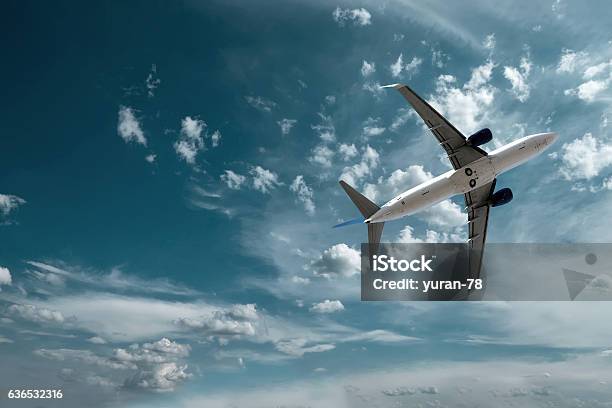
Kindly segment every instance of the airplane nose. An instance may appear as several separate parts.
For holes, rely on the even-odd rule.
[[[553,144],[558,138],[558,134],[554,132],[551,132],[546,134],[546,144],[549,145]]]

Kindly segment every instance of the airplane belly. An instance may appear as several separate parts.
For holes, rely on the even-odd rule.
[[[456,194],[464,194],[491,182],[495,178],[496,173],[492,158],[490,156],[486,156],[455,171],[451,178],[456,190]]]
[[[422,184],[396,197],[380,209],[378,214],[372,218],[378,221],[387,221],[411,215],[429,207],[457,194],[456,187],[448,175],[442,175],[445,177],[439,177],[431,182]]]

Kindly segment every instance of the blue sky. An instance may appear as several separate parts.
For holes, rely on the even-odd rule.
[[[379,89],[380,84],[406,82],[444,113],[466,135],[488,126],[494,133],[489,149],[527,134],[556,130],[561,138],[548,153],[500,177],[497,186],[513,188],[515,201],[492,212],[489,231],[490,242],[609,242],[612,237],[612,145],[607,118],[612,115],[611,8],[563,0],[493,5],[481,0],[457,3],[396,0],[383,2],[199,2],[84,5],[73,1],[56,4],[6,3],[1,14],[4,83],[0,127],[0,347],[2,388],[63,388],[65,397],[60,406],[106,405],[167,407],[354,406],[603,406],[611,400],[609,304],[605,303],[359,303],[359,245],[366,231],[358,226],[333,231],[329,226],[358,214],[336,182],[343,177],[378,203],[450,167],[442,151],[396,91]],[[384,239],[396,242],[462,242],[466,234],[462,200],[458,196],[418,215],[386,225]]]

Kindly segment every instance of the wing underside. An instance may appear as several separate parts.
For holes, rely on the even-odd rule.
[[[490,197],[495,188],[496,180],[493,181],[469,192],[464,195],[468,217],[468,235],[469,257],[469,272],[470,278],[476,279],[480,277],[480,272],[482,263],[484,246],[486,239],[489,212],[490,210]]]
[[[419,115],[436,138],[438,142],[446,152],[449,159],[454,169],[458,169],[488,154],[477,146],[472,146],[468,144],[466,139],[455,127],[409,87],[402,84],[395,84],[387,86],[398,90],[410,104]]]

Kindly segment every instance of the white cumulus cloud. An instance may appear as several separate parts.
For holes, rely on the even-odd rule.
[[[146,138],[139,122],[134,113],[133,108],[125,106],[120,106],[118,114],[118,121],[117,130],[119,135],[123,138],[126,143],[133,142],[146,146],[147,142]]]
[[[11,285],[12,281],[12,277],[10,272],[8,268],[0,266],[0,286],[5,285]]]
[[[61,312],[29,304],[13,304],[8,308],[8,312],[13,315],[22,318],[22,319],[38,323],[63,323],[66,319]]]
[[[269,170],[265,169],[260,166],[256,166],[251,168],[249,172],[252,177],[253,187],[254,189],[263,193],[269,193],[273,189],[282,184],[279,182],[277,174]]]
[[[318,145],[314,147],[308,160],[312,163],[320,165],[323,167],[328,168],[332,166],[332,160],[335,154],[330,148],[324,145]]]
[[[326,277],[350,277],[359,274],[361,264],[359,251],[355,250],[344,243],[339,243],[325,250],[320,257],[311,263],[311,269],[315,275]]]
[[[565,143],[562,147],[562,151],[560,156],[561,162],[560,172],[565,179],[574,181],[583,179],[588,180],[598,176],[603,170],[612,165],[612,145],[594,137],[591,133],[586,133],[582,138],[578,138],[569,143]]]
[[[246,176],[236,173],[231,170],[225,170],[225,173],[220,176],[221,179],[230,189],[239,190],[246,180]]]
[[[204,148],[204,142],[202,134],[207,126],[205,122],[197,118],[187,116],[181,120],[181,124],[180,138],[175,142],[174,147],[176,152],[180,158],[184,160],[189,164],[195,164],[197,153]]]
[[[484,64],[472,70],[470,80],[461,87],[456,85],[456,78],[450,75],[442,75],[438,77],[436,84],[436,91],[432,98],[431,103],[440,113],[444,115],[461,131],[470,132],[480,129],[488,122],[488,113],[494,100],[496,90],[490,83],[493,69],[496,65],[490,60]]]
[[[363,60],[361,70],[361,74],[363,77],[367,77],[376,72],[376,67],[374,62],[369,62],[365,60]]]
[[[314,303],[309,310],[314,313],[327,314],[342,311],[345,309],[344,305],[338,300],[331,300],[327,299],[322,302],[318,303]]]

